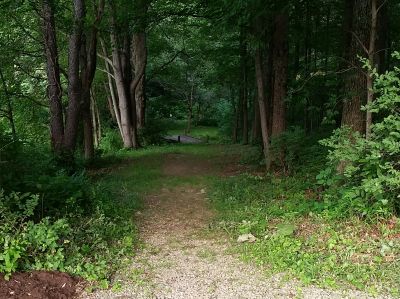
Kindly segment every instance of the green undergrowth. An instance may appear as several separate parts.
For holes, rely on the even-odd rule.
[[[312,155],[306,152],[296,159],[300,162],[301,168],[295,168],[289,176],[278,173],[269,175],[243,174],[214,181],[210,197],[219,214],[215,222],[215,227],[227,231],[235,241],[240,235],[252,233],[257,239],[255,243],[238,244],[237,249],[244,259],[263,266],[271,274],[284,272],[291,277],[295,277],[305,284],[316,284],[324,287],[335,288],[353,287],[374,294],[390,294],[400,296],[399,286],[400,276],[398,269],[400,265],[400,220],[394,216],[383,218],[362,218],[352,213],[347,204],[343,204],[339,201],[334,203],[323,199],[323,191],[316,182],[317,171],[323,168],[322,152],[315,147]],[[251,150],[243,148],[240,153],[244,164],[250,163],[249,153],[254,157]]]
[[[175,145],[162,147],[151,147],[135,151],[121,151],[94,161],[88,171],[81,171],[69,176],[62,171],[52,172],[49,163],[23,170],[20,175],[21,182],[16,185],[14,180],[3,179],[5,189],[0,192],[0,273],[4,273],[7,279],[15,271],[50,270],[62,271],[82,277],[93,282],[93,286],[108,287],[114,273],[134,255],[138,240],[134,217],[135,211],[141,209],[143,196],[148,193],[153,193],[162,188],[185,184],[198,184],[207,179],[194,176],[181,177],[165,175],[162,167],[167,155],[174,154],[186,155],[202,158],[212,156],[213,147],[198,145]]]

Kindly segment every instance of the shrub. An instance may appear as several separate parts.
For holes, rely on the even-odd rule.
[[[386,216],[396,210],[400,212],[400,148],[399,144],[400,136],[400,115],[399,111],[400,97],[400,68],[396,67],[391,71],[379,76],[375,71],[375,91],[378,97],[370,106],[365,108],[373,112],[377,121],[373,124],[371,138],[367,139],[359,134],[353,132],[348,128],[337,129],[330,138],[322,140],[321,144],[329,147],[328,162],[328,167],[320,173],[318,177],[319,183],[329,188],[324,197],[327,202],[331,202],[344,212],[354,213],[364,216]],[[400,58],[400,54],[395,52],[395,57]],[[339,200],[339,204],[334,203]]]
[[[38,203],[39,197],[28,193],[23,194],[14,192],[9,195],[5,195],[3,191],[0,191],[0,221],[2,224],[0,227],[0,247],[3,248],[0,254],[0,272],[5,273],[7,278],[13,272],[19,270],[36,270],[40,269],[53,270],[63,270],[64,254],[61,240],[63,236],[69,235],[70,230],[65,218],[52,222],[47,218],[42,219],[38,224],[29,219],[33,216],[34,210]]]
[[[112,218],[106,216],[99,208],[89,217],[80,217],[76,215],[68,218],[60,218],[56,220],[46,217],[37,222],[33,221],[34,212],[39,203],[39,196],[27,193],[19,193],[13,192],[8,195],[0,191],[0,249],[0,273],[5,273],[7,279],[14,271],[44,270],[65,271],[71,274],[78,275],[90,280],[102,280],[107,279],[110,272],[119,261],[118,257],[125,255],[132,249],[134,238],[134,230],[133,225],[116,216]]]
[[[123,148],[123,145],[121,137],[118,131],[118,129],[113,129],[115,130],[106,130],[101,139],[99,147],[100,149],[101,150],[107,153],[109,153],[117,151]]]
[[[271,160],[278,168],[282,170],[286,173],[292,172],[296,160],[299,156],[299,153],[304,145],[305,137],[304,130],[298,127],[294,127],[276,137],[271,138]]]
[[[169,127],[167,121],[160,120],[148,119],[144,128],[139,131],[139,135],[141,143],[141,144],[145,146],[150,145],[159,145],[165,142],[164,139],[168,132]]]

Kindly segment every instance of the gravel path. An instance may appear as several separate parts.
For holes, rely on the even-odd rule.
[[[177,299],[198,298],[355,298],[371,298],[365,294],[355,291],[336,291],[326,290],[315,287],[301,287],[299,283],[281,279],[283,275],[265,276],[261,269],[241,261],[230,250],[230,242],[225,236],[209,232],[208,225],[214,215],[207,202],[205,189],[183,186],[170,189],[164,188],[159,193],[148,197],[146,202],[147,208],[137,215],[140,226],[141,237],[144,244],[143,248],[128,267],[116,276],[115,280],[122,284],[121,290],[117,292],[109,291],[102,291],[91,294],[83,294],[81,298],[91,299],[98,298],[171,298]],[[193,161],[186,166],[184,159],[180,159],[180,175],[193,172]],[[170,175],[177,175],[176,170],[170,168],[167,161],[165,172]]]

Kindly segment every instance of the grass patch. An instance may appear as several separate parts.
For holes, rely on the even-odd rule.
[[[187,135],[204,140],[208,140],[210,142],[216,142],[222,139],[219,129],[217,127],[201,126],[197,126],[192,128],[190,132],[186,132],[186,127],[175,128],[171,130],[167,131],[169,135]]]
[[[284,272],[299,279],[306,284],[314,283],[321,286],[334,288],[351,286],[375,294],[385,294],[400,295],[399,289],[400,275],[398,269],[400,265],[400,222],[397,217],[372,223],[353,217],[344,217],[331,204],[326,204],[320,197],[320,192],[315,186],[315,176],[317,172],[318,157],[301,157],[303,171],[293,172],[291,176],[273,175],[264,176],[244,174],[215,181],[210,196],[211,200],[219,215],[215,222],[216,227],[223,229],[235,240],[239,235],[250,233],[257,237],[257,242],[241,244],[236,248],[244,259],[266,267],[272,273]],[[250,159],[237,148],[242,155],[244,163]]]

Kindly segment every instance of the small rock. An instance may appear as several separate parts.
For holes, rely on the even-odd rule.
[[[205,189],[201,189],[200,192],[201,194],[205,194],[206,192],[206,190]]]
[[[238,237],[237,242],[239,243],[243,243],[247,242],[249,243],[253,243],[258,239],[255,236],[250,233],[248,234],[244,234]]]

